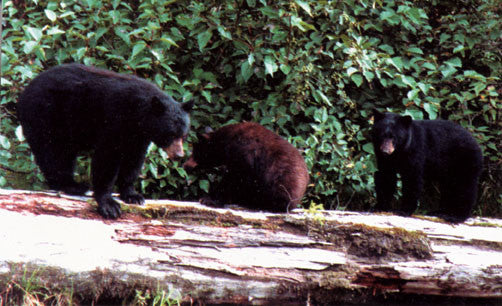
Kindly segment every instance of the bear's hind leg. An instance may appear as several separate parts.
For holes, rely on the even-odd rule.
[[[55,148],[47,145],[42,147],[32,146],[32,150],[35,157],[36,162],[44,175],[50,188],[55,190],[62,191],[65,193],[73,195],[84,195],[89,190],[89,186],[87,184],[75,182],[73,175],[76,157],[77,157],[77,153],[72,151],[59,148]]]
[[[94,198],[98,204],[98,213],[105,218],[114,219],[118,218],[121,213],[121,208],[119,203],[115,200],[113,198],[111,194],[116,180],[120,164],[119,155],[117,147],[112,145],[111,147],[116,149],[108,149],[104,144],[96,149],[92,158],[92,165],[91,165],[94,194]]]
[[[441,203],[440,211],[434,214],[450,222],[456,223],[463,222],[470,217],[473,208],[476,202],[477,196],[477,178],[465,178],[463,181],[457,180],[441,186]]]

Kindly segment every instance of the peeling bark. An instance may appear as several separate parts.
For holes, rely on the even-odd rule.
[[[30,271],[36,271],[38,281],[49,287],[72,287],[73,294],[83,301],[98,301],[104,299],[128,300],[138,290],[165,288],[178,293],[181,300],[187,303],[215,304],[226,303],[253,304],[311,305],[347,302],[354,303],[423,300],[442,302],[454,299],[478,299],[485,303],[502,301],[502,219],[472,218],[463,224],[453,225],[434,219],[353,212],[325,211],[312,216],[298,209],[288,214],[275,214],[238,210],[209,208],[194,202],[158,201],[147,200],[144,206],[123,205],[124,215],[117,220],[103,220],[98,214],[91,198],[62,196],[54,193],[0,190],[0,298],[10,280]]]

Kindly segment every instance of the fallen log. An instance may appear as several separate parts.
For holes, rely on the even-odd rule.
[[[123,216],[117,220],[104,220],[97,213],[94,201],[87,197],[74,197],[53,193],[0,190],[0,302],[15,301],[19,292],[34,298],[50,299],[61,298],[79,303],[117,301],[141,303],[158,294],[177,302],[191,304],[246,304],[313,305],[339,303],[371,303],[395,301],[442,302],[465,300],[499,304],[502,300],[502,220],[490,218],[471,218],[461,224],[449,224],[435,218],[396,216],[392,215],[337,211],[319,211],[312,213],[298,209],[288,214],[275,214],[232,209],[209,208],[198,203],[161,200],[147,200],[145,206],[123,205]]]

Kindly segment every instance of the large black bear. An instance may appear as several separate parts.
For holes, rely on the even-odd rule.
[[[128,203],[142,204],[144,200],[143,196],[136,192],[133,185],[140,172],[148,146],[152,141],[166,150],[169,157],[183,156],[182,139],[187,133],[189,128],[189,110],[193,107],[192,103],[179,104],[151,83],[135,76],[120,74],[79,64],[67,64],[52,68],[42,73],[31,82],[20,96],[17,108],[18,116],[25,136],[33,152],[36,161],[44,175],[50,188],[72,194],[83,195],[88,189],[87,185],[75,182],[73,176],[75,161],[78,154],[86,150],[93,150],[92,163],[92,178],[94,197],[98,204],[98,211],[104,218],[117,218],[120,214],[120,205],[110,196],[116,179],[121,199]]]
[[[297,149],[284,139],[257,123],[247,122],[243,123],[227,125],[213,132],[207,133],[199,137],[198,143],[194,144],[192,156],[185,162],[184,167],[189,170],[198,167],[204,169],[220,166],[224,166],[225,175],[216,188],[211,187],[209,197],[201,199],[201,203],[209,205],[237,204],[254,209],[261,209],[276,212],[285,212],[300,205],[303,196],[306,190],[309,179],[308,171],[303,158]]]
[[[402,116],[390,113],[381,113],[375,109],[374,114],[374,125],[372,131],[373,143],[377,161],[378,170],[375,174],[375,179],[377,198],[376,210],[388,211],[396,188],[397,172],[401,175],[403,186],[403,197],[399,212],[409,216],[416,210],[418,200],[422,192],[424,180],[433,180],[438,182],[441,195],[440,210],[435,214],[442,217],[451,222],[462,222],[469,217],[477,198],[477,189],[478,179],[482,170],[482,153],[480,147],[470,133],[455,123],[443,120],[414,120],[409,116]]]

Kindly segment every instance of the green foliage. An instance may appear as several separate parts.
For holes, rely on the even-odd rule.
[[[177,306],[181,305],[180,301],[181,297],[180,293],[174,289],[167,292],[163,289],[157,288],[153,293],[148,290],[144,292],[141,290],[136,290],[134,299],[132,303],[135,305],[144,306],[142,305],[161,306],[172,306],[177,305]]]
[[[479,214],[502,214],[502,99],[501,11],[497,0],[425,0],[259,1],[253,0],[191,1],[147,0],[127,2],[114,0],[56,1],[23,1],[19,8],[11,1],[5,1],[3,13],[6,23],[2,36],[2,68],[0,154],[0,186],[17,187],[24,181],[34,188],[41,188],[42,177],[34,164],[15,118],[15,102],[23,87],[40,72],[53,65],[74,61],[138,75],[151,80],[180,101],[195,99],[196,107],[192,114],[193,129],[188,140],[195,141],[195,132],[202,132],[207,125],[216,128],[225,124],[247,120],[259,122],[286,138],[303,152],[311,174],[311,186],[304,203],[324,203],[325,208],[364,209],[374,202],[373,174],[375,167],[368,131],[371,125],[371,109],[375,107],[410,114],[417,119],[443,118],[458,122],[470,130],[482,145],[485,157],[485,169],[481,184]],[[140,187],[148,196],[184,199],[199,197],[214,179],[210,176],[188,176],[177,161],[168,161],[161,151],[152,145],[144,168]],[[78,175],[85,179],[89,173],[80,171]]]

